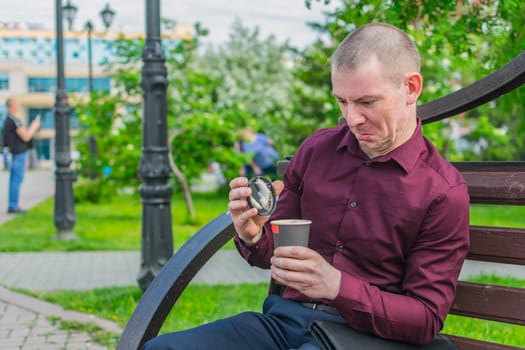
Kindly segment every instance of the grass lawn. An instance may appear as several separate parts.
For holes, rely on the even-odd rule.
[[[0,226],[0,252],[41,251],[116,250],[139,250],[141,241],[141,222],[142,210],[140,197],[131,195],[118,195],[111,202],[97,204],[87,203],[80,203],[75,205],[76,221],[74,232],[79,236],[77,240],[66,242],[53,240],[56,231],[53,221],[54,202],[52,198],[36,206],[26,213],[18,216]],[[181,194],[174,194],[172,202],[172,221],[174,242],[175,248],[179,248],[200,228],[227,209],[227,195],[211,193],[198,193],[193,196],[195,208],[198,216],[196,222],[190,222]],[[228,245],[232,248],[233,244]]]
[[[191,285],[187,288],[170,313],[160,332],[165,333],[171,331],[185,329],[245,311],[260,311],[264,299],[267,294],[267,283],[259,284],[227,285],[208,286],[204,285]],[[65,308],[93,314],[103,318],[113,320],[124,327],[141,296],[141,290],[137,287],[119,287],[98,289],[83,292],[73,291],[63,291],[39,293],[26,292],[32,295],[61,305]],[[448,334],[452,334],[496,342],[501,342],[508,345],[523,346],[525,342],[525,327],[509,325],[502,323],[469,319],[451,315],[447,318],[443,332]],[[525,287],[525,280],[510,278],[501,278],[494,276],[481,276],[470,281],[485,283],[496,283],[509,286]],[[108,334],[104,344],[111,344],[118,341],[118,336]]]

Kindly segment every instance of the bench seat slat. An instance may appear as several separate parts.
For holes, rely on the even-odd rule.
[[[525,229],[480,226],[479,226],[470,226],[470,246],[468,258],[474,260],[501,263],[525,265]]]
[[[477,318],[520,325],[525,325],[525,288],[517,288],[467,282],[458,282],[458,286],[455,299],[450,313],[457,315]]]

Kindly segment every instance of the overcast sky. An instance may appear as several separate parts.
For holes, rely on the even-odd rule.
[[[226,40],[230,31],[231,25],[235,17],[239,17],[244,25],[253,28],[258,25],[263,38],[275,33],[280,43],[289,38],[292,44],[301,47],[306,44],[312,42],[316,34],[305,25],[307,21],[321,21],[323,17],[323,11],[333,7],[340,0],[332,0],[331,4],[327,6],[322,2],[312,1],[312,9],[308,10],[304,5],[304,0],[161,0],[161,12],[162,16],[184,23],[192,23],[199,21],[210,30],[209,40],[213,42],[222,42]],[[112,29],[131,32],[144,32],[144,12],[145,1],[133,0],[70,0],[78,9],[75,24],[76,29],[80,30],[88,19],[94,23],[95,29],[102,30],[103,26],[99,13],[107,2],[117,12]],[[55,29],[54,22],[55,0],[0,0],[0,21],[25,21],[43,23],[46,28]],[[64,5],[68,0],[63,0]]]

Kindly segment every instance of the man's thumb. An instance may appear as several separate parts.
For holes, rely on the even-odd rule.
[[[273,187],[275,192],[278,197],[282,191],[284,190],[284,185],[283,181],[280,180],[276,180],[272,182]]]

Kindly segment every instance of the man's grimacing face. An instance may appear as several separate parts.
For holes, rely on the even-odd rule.
[[[409,96],[410,87],[407,85],[406,81],[396,84],[383,72],[383,68],[377,59],[373,56],[352,70],[337,70],[332,73],[332,81],[333,93],[337,100],[342,113],[351,131],[355,136],[363,152],[372,158],[388,153],[406,141],[409,136],[413,133],[416,123],[414,116],[410,112],[411,104],[415,102],[413,96]]]

